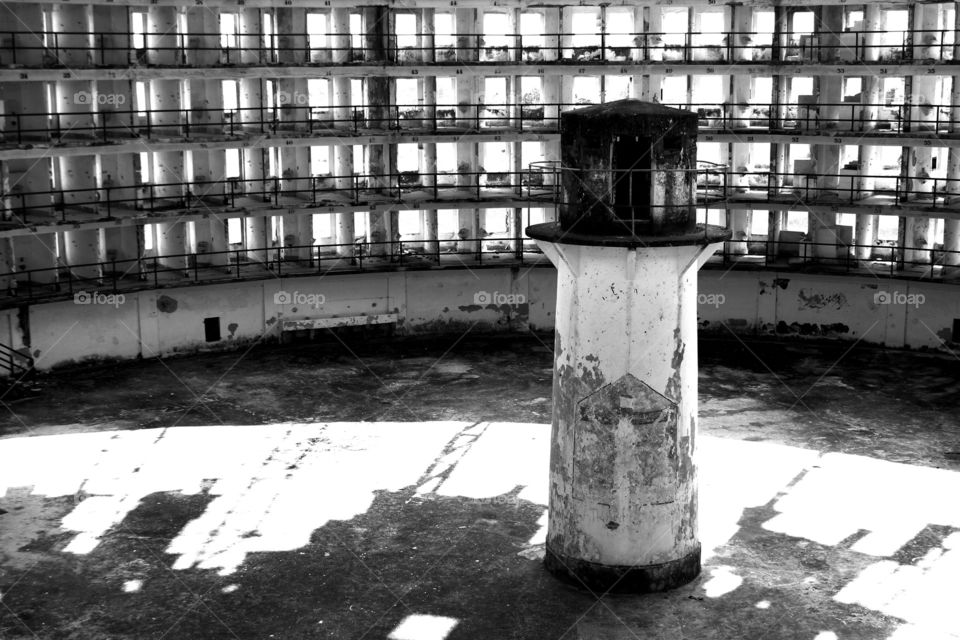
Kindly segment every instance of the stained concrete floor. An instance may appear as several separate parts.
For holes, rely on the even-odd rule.
[[[557,582],[542,569],[552,357],[547,336],[492,340],[469,337],[400,346],[358,342],[274,347],[70,371],[39,378],[26,390],[2,398],[8,410],[0,419],[0,638],[400,638],[663,639],[950,640],[960,639],[960,499],[960,361],[949,357],[822,344],[711,342],[701,343],[701,531],[705,572],[691,584],[665,594],[630,596],[589,593]]]

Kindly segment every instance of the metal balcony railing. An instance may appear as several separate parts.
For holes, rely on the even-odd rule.
[[[843,169],[839,175],[827,175],[799,172],[736,171],[725,168],[698,171],[697,196],[699,202],[729,202],[759,200],[779,204],[793,202],[862,205],[911,205],[924,208],[943,207],[960,202],[960,180],[928,175],[903,175],[897,167],[897,173],[875,174],[861,174],[858,169]]]
[[[561,169],[555,162],[535,162],[525,170],[500,172],[457,170],[432,172],[404,171],[386,174],[359,174],[301,177],[231,178],[215,181],[201,180],[152,184],[103,186],[98,188],[25,191],[16,188],[0,196],[10,217],[23,226],[57,219],[66,223],[71,215],[93,214],[102,219],[143,212],[203,211],[219,207],[230,209],[264,206],[295,207],[350,205],[397,202],[402,205],[407,199],[435,201],[489,201],[522,199],[540,206],[552,206],[563,201]],[[893,173],[861,174],[857,168],[843,169],[836,175],[758,170],[736,171],[722,165],[696,170],[693,202],[697,205],[744,201],[784,204],[789,202],[865,205],[912,205],[926,209],[946,206],[960,202],[960,180],[933,175]]]
[[[0,305],[73,296],[78,304],[94,303],[93,295],[179,286],[189,283],[207,283],[298,276],[335,272],[344,273],[398,269],[429,269],[440,263],[453,267],[470,268],[485,265],[548,264],[533,241],[523,235],[470,237],[462,234],[448,234],[444,237],[369,241],[363,236],[348,244],[295,245],[246,248],[233,244],[229,250],[140,256],[135,258],[5,272],[0,277],[7,289],[0,292]],[[706,266],[748,265],[753,268],[825,269],[830,272],[864,272],[892,277],[952,278],[960,269],[960,253],[938,246],[921,248],[901,247],[887,241],[869,245],[842,242],[814,243],[805,236],[795,240],[750,240],[751,254],[731,253],[729,242]]]
[[[513,103],[401,104],[372,107],[344,107],[288,104],[275,100],[273,105],[246,107],[229,110],[204,108],[190,109],[104,109],[71,112],[18,112],[5,115],[5,140],[19,144],[51,140],[60,143],[118,140],[140,137],[156,137],[188,139],[215,136],[240,136],[253,133],[331,135],[387,130],[415,129],[422,132],[505,130],[520,131],[556,131],[559,126],[559,112],[589,103]],[[83,99],[96,102],[95,93]]]
[[[148,65],[157,66],[280,65],[318,65],[372,63],[418,64],[471,63],[583,63],[640,62],[685,63],[772,61],[818,63],[873,60],[892,64],[918,62],[948,62],[953,60],[954,33],[952,29],[899,31],[850,31],[839,33],[782,32],[778,34],[753,32],[694,33],[682,32],[569,32],[526,34],[507,33],[455,34],[444,37],[431,34],[389,34],[383,47],[354,46],[351,34],[311,36],[304,33],[270,34],[259,33],[223,35],[219,32],[159,33],[60,31],[0,31],[0,64],[42,68]]]
[[[944,104],[878,103],[845,102],[839,103],[793,104],[751,103],[738,104],[696,103],[679,103],[667,105],[696,112],[699,116],[700,129],[725,130],[747,129],[775,131],[805,131],[820,132],[824,130],[901,134],[906,133],[952,133],[956,127],[960,131],[960,119],[953,119],[960,114],[960,105]]]
[[[140,137],[191,140],[220,136],[233,137],[251,134],[328,136],[408,130],[431,133],[558,131],[561,112],[596,103],[583,100],[575,103],[511,102],[491,104],[481,103],[399,104],[374,107],[295,106],[288,104],[239,108],[234,110],[210,109],[110,109],[86,112],[31,112],[6,114],[6,142],[20,144],[48,140],[61,144],[115,141]],[[701,129],[821,132],[825,130],[884,134],[925,133],[950,134],[960,129],[960,105],[946,104],[872,103],[854,102],[807,104],[750,103],[737,104],[723,103],[667,103],[673,107],[697,112]]]
[[[270,177],[254,179],[229,178],[215,181],[200,180],[179,182],[39,191],[14,190],[0,195],[14,218],[24,225],[49,219],[51,212],[65,222],[69,213],[92,213],[101,218],[110,218],[130,212],[166,212],[182,210],[206,210],[216,207],[234,208],[259,203],[274,207],[289,206],[297,207],[396,201],[402,203],[407,195],[414,194],[423,199],[474,200],[523,198],[549,205],[554,195],[551,173],[529,169],[509,172],[467,171],[458,170],[431,172],[407,171],[385,174],[360,174],[321,176]]]
[[[532,240],[521,235],[495,237],[491,234],[475,237],[460,233],[434,238],[399,239],[392,241],[371,241],[362,236],[347,244],[294,245],[247,248],[232,244],[230,250],[141,256],[136,258],[12,271],[0,274],[0,282],[7,283],[8,290],[0,293],[0,303],[5,296],[18,300],[34,300],[74,296],[81,292],[120,293],[124,291],[182,285],[188,282],[215,282],[227,280],[269,278],[337,271],[351,272],[389,269],[400,267],[405,269],[430,268],[448,257],[461,266],[477,267],[494,258],[499,266],[507,258],[513,263],[535,262],[540,251]],[[82,296],[77,301],[81,304],[90,299]]]

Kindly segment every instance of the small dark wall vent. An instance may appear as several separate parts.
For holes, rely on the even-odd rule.
[[[207,342],[213,342],[221,340],[220,317],[204,318],[204,324],[205,338]]]

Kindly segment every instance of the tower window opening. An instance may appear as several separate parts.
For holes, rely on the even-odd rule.
[[[140,50],[146,48],[145,32],[146,20],[147,14],[142,12],[135,12],[131,14],[131,44],[134,49]]]
[[[623,220],[651,220],[651,157],[652,141],[649,136],[616,136],[612,150],[614,209],[616,216]]]
[[[523,12],[520,16],[520,33],[522,37],[522,47],[526,48],[529,47],[538,49],[545,46],[544,35],[544,17],[542,13],[538,12]]]
[[[307,29],[308,45],[311,50],[325,48],[328,46],[327,37],[328,33],[327,20],[327,15],[323,13],[307,13]]]
[[[240,245],[243,241],[243,222],[241,218],[227,218],[227,226],[228,244],[233,245]]]
[[[395,28],[397,40],[397,47],[401,49],[406,48],[414,48],[418,47],[417,19],[416,15],[412,13],[397,13],[395,17]]]
[[[436,47],[441,48],[455,47],[455,26],[454,15],[451,13],[435,13],[435,29],[434,42]]]
[[[222,49],[239,48],[239,43],[238,33],[239,21],[236,15],[229,13],[221,13],[219,17],[220,23],[220,44]]]

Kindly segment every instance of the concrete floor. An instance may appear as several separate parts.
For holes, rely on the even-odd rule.
[[[439,339],[431,346],[352,342],[275,347],[73,371],[40,378],[28,390],[3,397],[7,411],[0,419],[0,638],[185,638],[648,639],[957,640],[960,636],[957,577],[960,564],[960,366],[957,359],[827,344],[711,342],[701,343],[701,532],[705,572],[690,585],[665,594],[605,597],[560,584],[542,569],[552,358],[547,337],[521,339]]]

